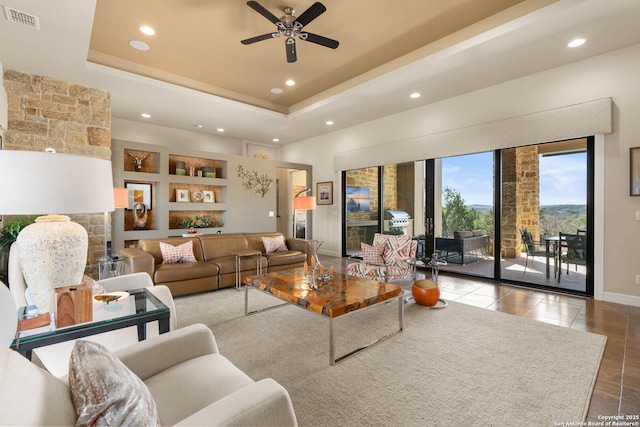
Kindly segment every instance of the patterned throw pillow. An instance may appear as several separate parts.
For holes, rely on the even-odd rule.
[[[189,240],[183,244],[176,246],[166,243],[160,242],[160,248],[163,260],[163,264],[188,263],[193,263],[197,262],[193,252],[193,241]]]
[[[361,245],[362,254],[364,263],[372,265],[376,265],[381,266],[385,265],[383,255],[387,246],[385,245],[374,244],[373,246],[366,243],[362,242]]]
[[[262,237],[263,244],[265,248],[266,253],[280,252],[284,252],[288,251],[285,242],[283,235],[275,237]]]
[[[76,426],[101,425],[126,425],[155,426],[159,424],[157,409],[156,405],[146,385],[117,358],[101,345],[93,342],[77,340],[70,358],[68,380],[72,399],[78,418],[76,422]]]

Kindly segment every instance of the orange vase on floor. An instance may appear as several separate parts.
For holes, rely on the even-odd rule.
[[[440,295],[439,290],[437,283],[431,280],[426,279],[422,280],[419,280],[414,283],[412,287],[412,294],[416,303],[420,305],[427,306],[433,306],[437,304]]]

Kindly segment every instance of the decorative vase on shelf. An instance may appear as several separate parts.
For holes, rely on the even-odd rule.
[[[176,175],[186,175],[186,163],[183,161],[176,161]]]
[[[203,173],[203,176],[209,178],[216,178],[216,168],[214,167],[202,167],[201,169]]]

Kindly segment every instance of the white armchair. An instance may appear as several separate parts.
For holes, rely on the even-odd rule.
[[[139,288],[146,288],[165,304],[170,310],[170,330],[177,329],[177,317],[173,298],[169,289],[165,286],[154,286],[152,280],[147,273],[135,273],[97,281],[96,283],[104,288],[105,292],[127,291]],[[68,371],[68,363],[75,341],[69,341],[44,347],[37,348],[32,351],[47,370],[57,377],[64,377]],[[120,349],[138,342],[137,327],[130,327],[88,337],[84,340],[96,342],[103,345],[112,351]],[[9,268],[8,272],[11,294],[17,307],[27,305],[26,293],[27,287],[20,269],[18,259],[16,250],[11,250],[9,258]],[[147,338],[159,335],[157,322],[152,322],[147,325]]]
[[[188,327],[150,338],[114,353],[130,371],[142,380],[149,391],[157,408],[160,425],[246,425],[277,426],[298,425],[288,392],[271,378],[255,382],[220,354],[212,332],[205,325],[192,325]],[[72,392],[67,382],[39,368],[9,347],[15,335],[17,323],[16,306],[10,293],[4,284],[0,283],[0,425],[74,425],[77,418],[72,399]]]

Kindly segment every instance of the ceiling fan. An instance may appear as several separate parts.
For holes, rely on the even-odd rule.
[[[285,42],[287,62],[291,63],[296,62],[297,58],[296,47],[296,38],[321,45],[330,48],[335,49],[340,45],[338,41],[301,30],[308,24],[326,11],[326,7],[320,2],[316,2],[298,17],[294,16],[295,10],[289,6],[284,9],[285,16],[279,19],[256,1],[248,1],[247,5],[276,25],[277,31],[242,40],[241,43],[247,45],[264,40],[282,36],[285,37]]]

